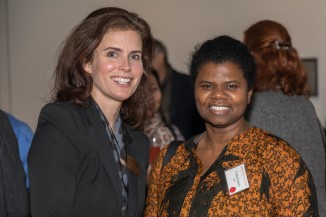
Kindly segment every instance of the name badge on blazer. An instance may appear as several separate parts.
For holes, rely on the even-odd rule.
[[[240,165],[225,171],[225,174],[228,187],[228,191],[230,196],[234,194],[238,193],[245,190],[249,188],[249,184],[246,173],[245,166],[246,165],[242,164]]]

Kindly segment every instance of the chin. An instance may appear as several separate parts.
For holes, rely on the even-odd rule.
[[[229,122],[217,121],[213,121],[205,120],[205,124],[206,123],[213,127],[218,128],[223,128],[227,127],[231,125]]]
[[[118,94],[115,94],[114,98],[118,99],[122,101],[129,99],[133,94],[134,93],[122,93]]]
[[[117,101],[123,102],[129,99],[130,97],[131,96],[126,97],[128,96],[114,96],[114,99]]]

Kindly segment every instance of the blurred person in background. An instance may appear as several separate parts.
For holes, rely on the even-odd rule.
[[[16,137],[18,141],[19,150],[20,158],[23,164],[23,167],[25,172],[26,180],[26,187],[29,188],[29,178],[28,171],[27,158],[28,154],[31,144],[34,134],[32,130],[27,123],[24,122],[18,119],[12,115],[11,114],[7,113],[7,115],[15,133]]]
[[[0,109],[0,217],[30,217],[29,200],[28,191],[25,184],[25,176],[23,166],[19,154],[19,150],[17,139],[8,118],[7,114]]]
[[[162,99],[162,94],[161,87],[158,80],[158,75],[156,71],[152,70],[148,77],[149,87],[154,99],[154,107],[153,111],[148,113],[148,117],[145,120],[143,124],[143,130],[150,140],[151,144],[150,153],[150,167],[153,162],[162,148],[174,140],[185,140],[180,130],[175,125],[171,125],[166,121],[161,109]]]
[[[315,110],[309,99],[309,92],[307,84],[307,74],[297,51],[293,45],[288,30],[281,24],[271,20],[262,20],[250,26],[244,33],[244,43],[248,48],[254,57],[257,67],[257,74],[253,98],[247,116],[249,123],[266,130],[290,143],[297,150],[312,173],[316,187],[320,212],[320,216],[326,216],[325,166],[324,133],[316,114]]]
[[[176,126],[180,129],[182,133],[185,138],[189,138],[197,134],[202,133],[205,129],[204,122],[197,112],[193,91],[192,81],[189,75],[179,72],[172,68],[172,67],[168,60],[168,53],[166,48],[164,44],[155,38],[154,43],[154,54],[152,64],[153,69],[157,71],[158,76],[160,84],[162,88],[162,111],[168,123]]]

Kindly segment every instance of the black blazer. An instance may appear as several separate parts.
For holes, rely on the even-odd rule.
[[[27,190],[25,184],[25,176],[22,163],[20,159],[17,140],[11,125],[10,124],[7,115],[0,109],[0,217],[26,217],[30,215],[29,204],[29,198]]]
[[[47,217],[51,216],[66,217],[104,217],[112,216],[117,217],[121,216],[122,203],[121,186],[117,167],[114,160],[112,148],[101,119],[98,113],[94,102],[90,99],[88,108],[81,108],[67,102],[47,104],[41,111],[38,124],[28,157],[30,183],[31,207],[33,217]],[[149,141],[145,135],[125,125],[127,141],[126,145],[127,153],[137,161],[140,167],[140,175],[136,176],[133,172],[127,170],[129,182],[128,217],[142,216],[145,203],[146,174],[149,156]]]

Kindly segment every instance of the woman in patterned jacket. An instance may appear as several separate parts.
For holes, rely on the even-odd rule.
[[[250,126],[244,118],[244,114],[247,106],[250,102],[253,90],[255,73],[255,64],[253,58],[247,48],[240,42],[228,36],[221,36],[205,42],[194,52],[190,66],[190,70],[194,83],[197,108],[201,116],[205,121],[206,128],[205,132],[186,141],[178,146],[175,152],[171,154],[172,145],[165,147],[160,154],[153,166],[150,178],[146,204],[145,216],[280,216],[319,216],[315,188],[311,173],[297,152],[285,141],[265,131],[254,126]]]

